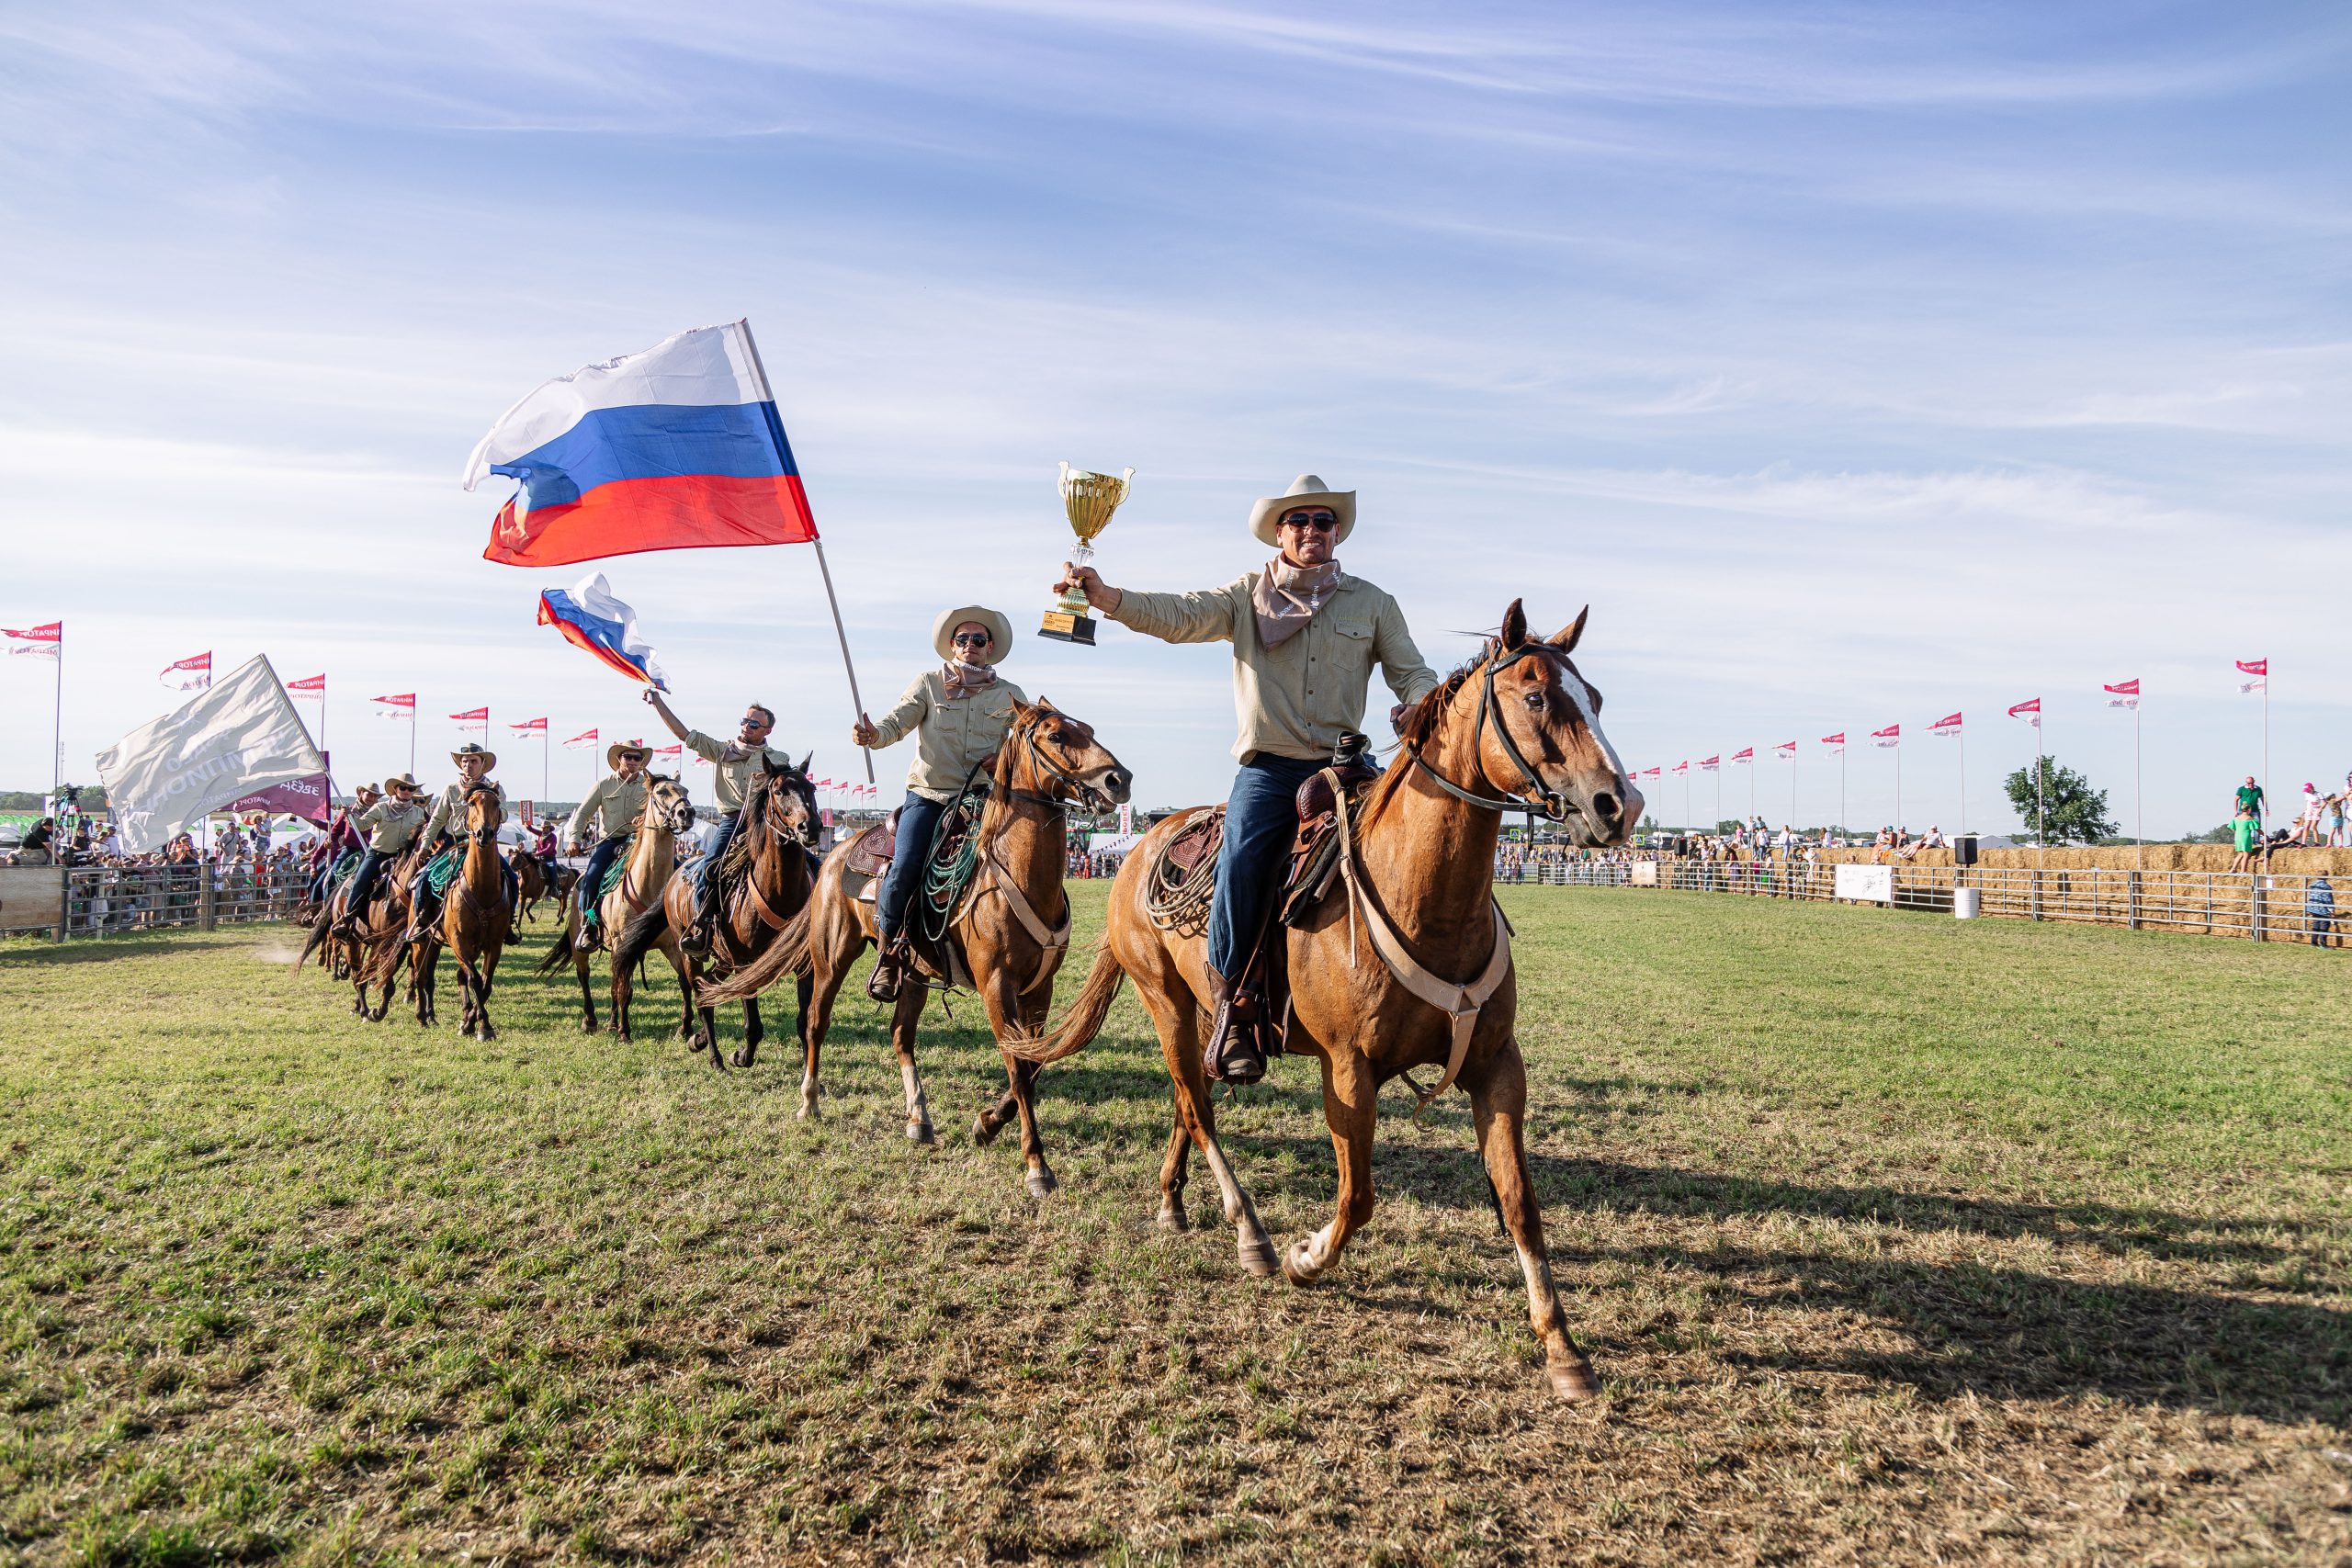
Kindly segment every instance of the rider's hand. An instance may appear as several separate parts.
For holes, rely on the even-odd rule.
[[[1408,711],[1408,705],[1400,701],[1392,706],[1389,716],[1392,731],[1401,733],[1401,727]]]
[[[1091,607],[1114,610],[1122,598],[1121,591],[1104,583],[1096,570],[1091,567],[1078,567],[1065,561],[1062,577],[1053,585],[1055,592],[1067,592],[1074,588],[1081,592]]]
[[[870,748],[876,745],[879,739],[878,730],[867,716],[862,712],[859,719],[854,724],[851,736],[853,743],[862,748]]]

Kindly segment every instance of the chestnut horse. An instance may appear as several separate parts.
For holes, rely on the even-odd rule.
[[[991,787],[975,832],[978,867],[945,938],[953,961],[978,992],[998,1041],[1038,1031],[1046,1021],[1056,975],[1067,952],[1070,915],[1062,884],[1067,860],[1064,801],[1103,811],[1129,799],[1133,773],[1095,739],[1093,728],[1041,701],[1034,705],[1017,704],[991,775]],[[758,963],[697,994],[706,1002],[748,998],[790,972],[802,974],[804,1066],[800,1118],[819,1117],[820,1062],[836,999],[854,964],[877,939],[875,905],[856,896],[872,879],[850,871],[851,849],[847,844],[828,858],[805,916]],[[975,1120],[974,1138],[985,1145],[1018,1113],[1027,1189],[1033,1196],[1045,1197],[1058,1185],[1045,1158],[1033,1100],[1037,1066],[1005,1056],[1009,1089]],[[909,974],[894,1004],[890,1035],[902,1071],[909,1139],[929,1145],[935,1137],[914,1053],[919,1021],[933,986]],[[887,829],[877,825],[850,840],[850,846]],[[920,899],[908,918],[923,919]],[[930,974],[943,987],[956,976]]]
[[[753,770],[736,832],[722,858],[731,866],[741,865],[743,874],[729,895],[707,950],[686,949],[679,938],[693,924],[696,889],[689,877],[673,877],[657,901],[625,928],[612,960],[616,974],[631,969],[657,946],[680,968],[689,1002],[698,998],[702,982],[749,964],[765,952],[807,904],[811,884],[808,845],[818,821],[815,789],[806,773],[808,757],[797,765]],[[693,1050],[707,1049],[712,1066],[723,1071],[728,1062],[716,1039],[712,1007],[705,1001],[684,1031]],[[752,1066],[764,1033],[756,998],[743,998],[745,1041],[731,1058],[737,1066]],[[722,868],[712,866],[706,874],[718,875]]]
[[[597,903],[599,942],[582,942],[578,901],[568,897],[564,903],[564,925],[552,950],[538,964],[537,973],[547,976],[567,961],[573,963],[583,1006],[583,1032],[595,1033],[598,1022],[589,979],[591,959],[599,947],[659,901],[675,869],[675,837],[691,829],[695,815],[686,787],[675,778],[649,774],[647,795],[636,824],[620,880]],[[609,977],[616,1039],[631,1040],[630,1011],[634,970],[616,964]],[[693,997],[674,942],[666,947],[681,985],[682,1006],[681,1034],[691,1035]]]
[[[325,948],[322,963],[335,979],[349,979],[355,987],[353,1013],[380,1022],[389,1011],[401,952],[399,940],[409,920],[408,886],[416,869],[420,846],[414,843],[382,867],[368,908],[357,913],[350,937],[336,936],[334,930],[346,912],[355,876],[347,874],[332,892],[293,967],[298,971],[313,952]],[[367,989],[378,981],[375,971],[383,965],[387,955],[390,964],[381,976],[379,1001],[370,1008]]]
[[[511,931],[513,912],[509,903],[497,836],[504,817],[502,798],[495,785],[481,782],[469,787],[465,800],[466,825],[461,864],[444,898],[439,930],[424,937],[412,962],[421,1024],[435,1017],[433,1001],[440,948],[447,945],[457,962],[464,998],[458,1032],[486,1042],[496,1037],[486,1009],[502,949]]]
[[[1569,825],[1574,842],[1592,848],[1623,843],[1644,803],[1597,724],[1601,697],[1571,662],[1586,615],[1549,639],[1534,639],[1515,600],[1496,638],[1403,718],[1400,755],[1354,813],[1354,844],[1343,852],[1340,883],[1305,923],[1285,932],[1292,1005],[1286,1049],[1318,1058],[1340,1190],[1334,1219],[1283,1253],[1279,1267],[1301,1286],[1324,1275],[1374,1208],[1370,1161],[1379,1089],[1402,1076],[1426,1105],[1453,1082],[1467,1091],[1486,1169],[1525,1278],[1532,1326],[1544,1348],[1553,1392],[1573,1401],[1597,1393],[1595,1374],[1570,1336],[1554,1282],[1522,1142],[1527,1074],[1515,1032],[1516,997],[1507,924],[1491,891],[1494,853],[1503,812],[1531,807]],[[1174,1090],[1175,1122],[1161,1168],[1161,1226],[1187,1229],[1183,1195],[1190,1151],[1197,1145],[1216,1184],[1245,1268],[1264,1276],[1276,1268],[1274,1248],[1217,1139],[1202,1053],[1209,991],[1202,938],[1156,925],[1147,902],[1165,847],[1195,813],[1163,821],[1126,857],[1110,896],[1108,929],[1069,1015],[1053,1033],[1012,1043],[1012,1054],[1044,1064],[1081,1050],[1101,1029],[1123,977],[1132,976],[1160,1036]],[[1423,1065],[1442,1068],[1439,1083],[1425,1092],[1407,1074]]]
[[[517,921],[535,921],[537,903],[550,891],[553,874],[533,851],[516,849],[509,858],[515,878],[515,913]]]

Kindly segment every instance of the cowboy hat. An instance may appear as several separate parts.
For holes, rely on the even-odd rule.
[[[371,782],[358,784],[355,791],[355,795],[382,795],[386,791],[377,784]]]
[[[483,760],[485,771],[496,767],[497,754],[476,743],[469,742],[450,753],[453,762],[468,757],[478,757]]]
[[[410,773],[404,773],[387,776],[384,783],[386,792],[396,787],[413,793],[421,790],[422,786]]]
[[[615,741],[607,748],[606,760],[608,769],[616,770],[622,756],[634,754],[640,761],[650,761],[650,749],[640,740]]]
[[[1279,548],[1277,527],[1281,514],[1299,507],[1329,506],[1338,518],[1333,545],[1345,542],[1355,523],[1355,492],[1329,491],[1318,475],[1306,474],[1297,477],[1283,496],[1260,499],[1253,505],[1250,521],[1250,531],[1261,543]]]
[[[934,647],[942,659],[953,661],[958,657],[952,640],[955,630],[966,622],[977,622],[987,629],[991,640],[985,663],[1000,662],[1011,650],[1012,642],[1011,624],[1007,617],[999,612],[978,605],[968,605],[943,612],[935,621],[933,635]]]

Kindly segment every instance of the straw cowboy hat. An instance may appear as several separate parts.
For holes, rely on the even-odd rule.
[[[385,793],[384,789],[374,782],[359,784],[355,790],[355,795],[368,795],[380,796]]]
[[[606,759],[608,770],[616,770],[623,756],[634,755],[641,761],[650,761],[650,749],[640,740],[617,741],[607,747]]]
[[[385,790],[401,789],[412,793],[416,793],[422,789],[421,784],[409,773],[404,773],[388,776],[384,782]]]
[[[997,611],[978,605],[967,605],[943,612],[934,623],[933,637],[935,649],[943,660],[953,660],[957,657],[952,639],[956,628],[967,622],[977,622],[987,629],[991,640],[985,663],[999,663],[1011,650],[1012,643],[1011,625],[1007,617]]]
[[[1283,496],[1260,499],[1254,503],[1250,521],[1250,532],[1263,544],[1279,548],[1278,524],[1283,513],[1298,507],[1329,506],[1338,517],[1334,546],[1346,541],[1355,523],[1355,492],[1329,491],[1319,476],[1306,473],[1296,478]]]
[[[485,771],[496,767],[497,754],[475,743],[469,742],[450,753],[453,762],[467,757],[479,757],[483,759]]]

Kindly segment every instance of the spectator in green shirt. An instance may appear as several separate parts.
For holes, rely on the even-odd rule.
[[[2241,814],[2251,814],[2258,823],[2264,815],[2265,793],[2257,784],[2254,775],[2248,775],[2244,784],[2235,791],[2236,809]]]

